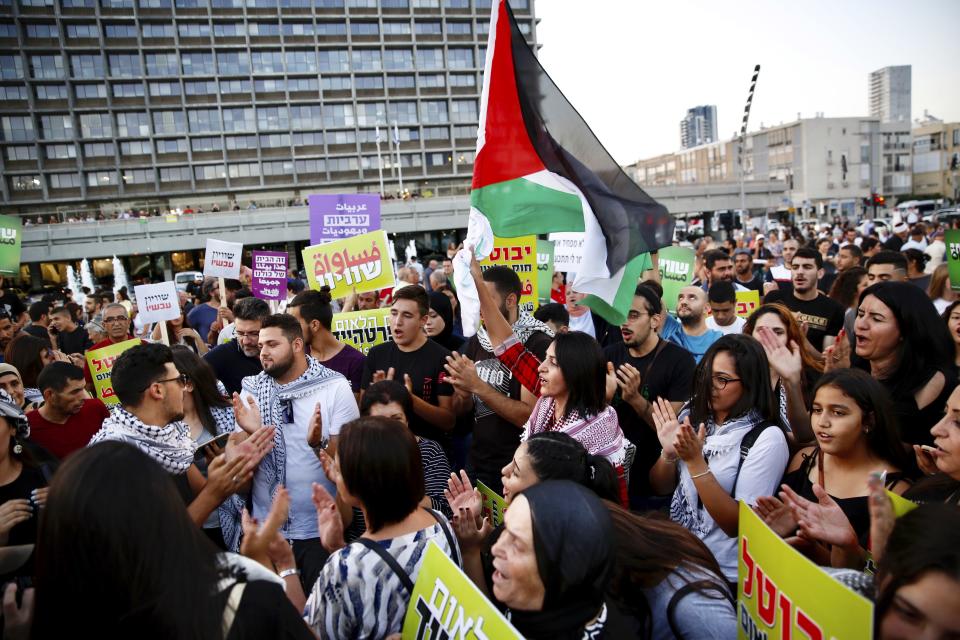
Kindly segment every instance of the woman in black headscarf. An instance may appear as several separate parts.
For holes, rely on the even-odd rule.
[[[506,607],[507,616],[522,635],[530,640],[547,639],[554,640],[615,637],[607,625],[608,612],[604,597],[613,566],[613,528],[608,510],[591,490],[570,481],[552,480],[534,485],[515,497],[505,515],[503,532],[493,547],[492,593],[495,599]]]
[[[454,322],[452,305],[447,295],[439,292],[433,292],[429,294],[430,308],[425,326],[425,331],[428,337],[451,351],[459,351],[465,341],[463,337],[454,333]]]

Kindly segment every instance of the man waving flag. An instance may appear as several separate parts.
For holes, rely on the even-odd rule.
[[[495,0],[492,8],[471,199],[472,210],[486,217],[495,235],[505,237],[565,231],[585,231],[583,266],[573,286],[589,296],[583,302],[614,325],[623,323],[639,276],[650,264],[649,252],[671,244],[675,222],[664,207],[651,198],[623,172],[536,60],[515,21],[506,0]]]

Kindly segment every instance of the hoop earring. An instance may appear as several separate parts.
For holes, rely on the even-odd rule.
[[[14,445],[13,450],[14,454],[18,455],[22,454],[23,450],[23,446],[18,442]]]

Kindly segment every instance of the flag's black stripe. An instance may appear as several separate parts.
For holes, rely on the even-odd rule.
[[[598,140],[586,123],[545,72],[528,46],[508,7],[512,37],[511,41],[519,100],[528,134],[536,151],[547,169],[568,179],[581,190],[598,221],[606,241],[608,270],[613,275],[636,255],[671,245],[675,221],[664,206],[658,203],[629,178]]]
[[[738,163],[740,166],[742,175],[743,155],[743,147],[748,124],[748,120],[756,85],[760,70],[760,66],[758,63],[755,67],[745,106],[740,135],[738,141]]]

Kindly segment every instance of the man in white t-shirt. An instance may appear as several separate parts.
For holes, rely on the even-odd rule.
[[[308,443],[308,432],[318,408],[327,455],[334,457],[341,426],[359,416],[359,411],[349,383],[343,375],[327,368],[305,353],[301,325],[297,319],[287,314],[275,314],[264,319],[259,334],[260,358],[264,370],[260,374],[244,378],[240,402],[245,408],[251,397],[255,400],[262,418],[259,422],[246,411],[237,412],[238,426],[250,434],[265,425],[276,425],[275,447],[259,465],[253,477],[252,493],[253,517],[262,520],[268,515],[276,489],[281,485],[286,486],[290,497],[289,515],[280,533],[291,542],[305,590],[312,587],[328,555],[320,542],[316,510],[312,502],[312,483],[322,484],[332,496],[337,491],[334,482],[326,476],[316,453]]]
[[[736,315],[736,291],[732,283],[722,280],[711,285],[708,291],[708,303],[711,313],[706,319],[707,328],[718,331],[725,335],[741,333],[746,320]]]

